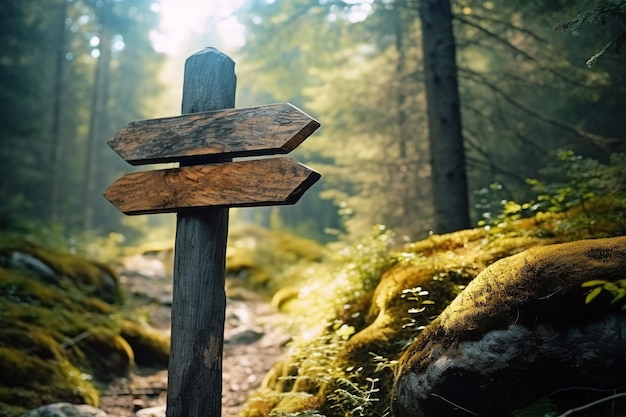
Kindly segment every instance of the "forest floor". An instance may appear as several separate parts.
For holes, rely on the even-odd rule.
[[[272,308],[269,303],[252,293],[247,294],[242,301],[240,291],[237,300],[227,298],[223,362],[222,417],[237,416],[245,403],[249,393],[260,385],[264,376],[272,366],[285,352],[290,336],[285,332],[280,330],[281,315]],[[120,271],[121,280],[128,290],[130,302],[144,311],[151,325],[168,336],[170,332],[170,317],[172,297],[172,276],[156,256],[138,255],[124,261]],[[160,417],[165,415],[165,407],[167,395],[167,370],[137,367],[129,377],[116,379],[103,388],[99,407],[107,413],[109,417]]]

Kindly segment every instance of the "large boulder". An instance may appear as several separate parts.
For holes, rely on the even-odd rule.
[[[393,391],[393,409],[396,416],[426,417],[431,416],[507,416],[537,400],[558,392],[574,394],[562,402],[581,395],[574,387],[591,387],[596,390],[607,390],[626,385],[626,316],[620,308],[623,302],[612,303],[615,294],[605,289],[592,300],[585,300],[592,288],[581,284],[593,280],[614,281],[626,279],[626,237],[582,241],[534,248],[494,263],[475,278],[435,321],[425,329],[403,355],[398,366]]]

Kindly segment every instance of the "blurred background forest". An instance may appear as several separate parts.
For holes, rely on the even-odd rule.
[[[288,101],[319,120],[323,127],[296,151],[296,157],[321,172],[324,178],[295,206],[233,210],[232,222],[251,222],[325,241],[343,237],[361,238],[376,224],[385,224],[402,241],[414,241],[435,230],[420,14],[418,0],[185,0],[3,0],[0,4],[0,97],[0,144],[0,231],[71,236],[83,233],[130,242],[145,238],[174,237],[172,215],[125,217],[102,197],[103,190],[131,167],[106,146],[106,140],[130,121],[179,114],[184,58],[206,46],[216,47],[234,58],[238,78],[237,107]],[[471,226],[494,217],[508,200],[527,201],[534,195],[527,178],[555,182],[554,171],[542,169],[578,155],[606,162],[612,152],[625,151],[626,55],[614,51],[624,37],[626,7],[622,1],[561,0],[512,2],[501,0],[451,0]],[[595,63],[586,61],[617,39]],[[558,150],[573,150],[558,161]]]

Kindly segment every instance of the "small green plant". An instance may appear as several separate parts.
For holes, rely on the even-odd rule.
[[[369,384],[364,387],[346,378],[342,378],[337,380],[338,387],[328,396],[328,400],[333,402],[332,408],[338,409],[344,416],[351,417],[376,417],[380,415],[372,411],[374,402],[379,401],[378,394],[379,390],[376,386],[379,380],[376,378],[368,378],[365,379]]]
[[[542,398],[521,409],[517,409],[512,412],[513,417],[556,417],[558,413],[556,411],[556,406],[547,398]]]
[[[544,180],[528,179],[527,182],[537,194],[534,199],[523,203],[501,198],[504,192],[502,186],[496,183],[477,192],[481,204],[476,207],[485,210],[482,215],[483,219],[478,222],[478,226],[483,226],[491,232],[499,233],[506,229],[513,221],[534,216],[540,213],[564,213],[570,211],[574,213],[559,223],[559,227],[571,231],[587,229],[592,233],[595,224],[603,220],[607,213],[593,213],[588,206],[590,201],[602,197],[611,197],[619,204],[626,205],[626,154],[612,154],[608,163],[604,164],[596,160],[576,155],[572,150],[562,150],[557,152],[555,161],[540,171]],[[622,211],[610,213],[610,221],[624,229],[626,220]]]
[[[381,400],[379,381],[390,379],[395,362],[380,355],[371,354],[369,358],[361,358],[358,366],[346,365],[346,358],[341,358],[361,322],[356,318],[367,313],[361,308],[376,288],[385,270],[400,262],[408,261],[412,254],[397,256],[389,250],[394,241],[394,234],[384,226],[375,226],[369,236],[355,243],[338,242],[328,245],[329,252],[322,262],[311,263],[304,268],[292,270],[292,279],[300,284],[289,293],[297,294],[282,303],[281,308],[289,317],[295,336],[292,343],[289,364],[293,372],[284,372],[276,379],[281,398],[289,398],[291,403],[306,407],[312,404],[317,409],[295,414],[278,414],[289,410],[277,408],[271,416],[347,416],[380,417],[387,403]],[[337,313],[352,309],[351,314],[339,319]],[[322,399],[320,407],[312,396]],[[297,397],[304,394],[309,397]]]
[[[402,328],[414,328],[420,332],[425,326],[418,326],[418,322],[415,317],[417,315],[421,315],[426,310],[426,306],[434,304],[432,300],[423,299],[430,293],[419,286],[403,290],[402,293],[401,298],[411,302],[415,303],[415,307],[408,308],[408,312],[410,316],[407,320],[407,323],[402,326]]]
[[[626,310],[626,287],[626,278],[614,281],[600,280],[594,280],[586,281],[580,285],[584,288],[592,288],[590,292],[586,296],[585,301],[586,305],[590,303],[595,299],[603,292],[608,292],[612,297],[610,304],[613,305],[621,305],[621,310]]]
[[[298,295],[282,308],[290,315],[293,325],[307,329],[304,333],[311,333],[311,329],[320,329],[333,321],[338,307],[351,305],[357,303],[360,299],[373,291],[377,286],[384,271],[400,261],[389,252],[389,248],[393,243],[393,233],[383,226],[376,226],[372,231],[371,235],[355,244],[335,243],[329,245],[329,253],[323,262],[305,265],[302,269],[290,270],[289,279],[298,283]],[[312,310],[317,311],[316,315],[306,314]],[[332,293],[332,297],[327,296]]]

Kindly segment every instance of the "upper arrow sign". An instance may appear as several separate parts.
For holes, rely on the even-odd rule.
[[[320,174],[289,157],[220,163],[161,170],[136,172],[124,175],[115,182],[105,191],[104,196],[124,214],[145,214],[175,212],[206,207],[244,207],[293,204],[320,178]]]
[[[128,162],[134,165],[168,162],[192,162],[203,163],[235,157],[267,155],[291,152],[320,126],[318,122],[290,104],[283,103],[236,109],[230,109],[184,115],[180,116],[131,122],[108,141],[110,147]]]

